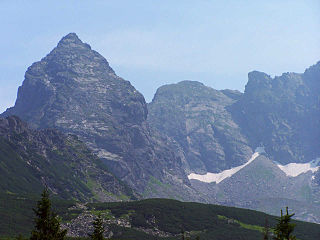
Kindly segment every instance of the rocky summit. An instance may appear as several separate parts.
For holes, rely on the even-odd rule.
[[[211,202],[227,205],[256,209],[276,214],[273,210],[275,205],[278,209],[290,205],[296,213],[296,217],[304,220],[316,222],[320,222],[320,212],[313,210],[319,208],[320,180],[319,153],[320,147],[320,97],[319,92],[320,62],[306,70],[303,74],[291,73],[285,73],[273,78],[264,73],[256,71],[249,73],[248,80],[244,93],[230,90],[216,90],[194,81],[185,81],[160,87],[148,107],[149,112],[148,117],[150,125],[174,139],[184,150],[188,165],[187,173],[193,187],[206,197]],[[263,155],[246,166],[251,155],[257,149],[263,149]]]
[[[117,76],[104,57],[95,51],[87,44],[82,42],[75,33],[71,33],[61,39],[57,46],[45,57],[28,68],[22,85],[18,91],[18,96],[14,107],[7,110],[2,116],[17,115],[36,129],[55,128],[62,132],[79,136],[103,161],[115,175],[143,194],[157,196],[150,186],[157,181],[169,183],[173,186],[176,184],[183,185],[187,188],[188,181],[184,172],[185,158],[178,145],[167,137],[150,129],[146,120],[148,111],[144,97],[127,81]]]
[[[320,71],[320,61],[317,64],[307,69],[303,74],[291,73],[285,73],[280,76],[273,78],[264,73],[255,71],[248,74],[249,79],[243,95],[240,100],[233,105],[231,112],[236,122],[241,126],[242,130],[248,138],[250,145],[254,148],[260,145],[264,146],[270,158],[284,164],[292,162],[307,162],[320,157],[320,93],[319,89]]]
[[[158,89],[152,101],[148,106],[149,111],[148,120],[153,127],[166,134],[178,142],[182,147],[185,153],[189,166],[190,172],[216,172],[237,166],[247,161],[253,153],[245,136],[241,133],[241,129],[233,119],[231,114],[227,109],[242,95],[240,92],[228,90],[224,91],[218,91],[195,81],[184,81],[177,84],[172,84],[163,86]]]

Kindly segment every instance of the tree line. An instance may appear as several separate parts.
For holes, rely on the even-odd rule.
[[[38,201],[35,209],[33,209],[35,216],[34,222],[35,224],[33,231],[32,229],[30,240],[66,240],[67,230],[65,229],[61,229],[60,220],[56,213],[52,209],[52,205],[49,196],[49,192],[46,187],[41,195],[41,199]],[[295,214],[289,214],[288,208],[287,206],[285,215],[281,209],[281,214],[276,227],[272,229],[268,226],[267,220],[265,226],[263,233],[263,240],[297,240],[293,233],[296,224],[291,223],[292,218]],[[93,240],[104,240],[104,234],[105,230],[101,214],[98,215],[93,222],[93,232],[88,234],[88,237]],[[181,240],[187,240],[190,238],[186,238],[184,231],[182,229],[181,234]],[[21,240],[26,239],[19,235],[16,239]],[[197,235],[196,240],[198,240],[201,238]]]

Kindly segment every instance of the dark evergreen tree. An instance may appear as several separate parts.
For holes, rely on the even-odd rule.
[[[31,234],[31,236],[30,240],[60,240],[65,239],[66,234],[68,230],[61,230],[60,227],[60,223],[58,218],[56,214],[52,211],[51,206],[51,202],[49,198],[49,193],[47,188],[45,188],[41,196],[41,200],[37,202],[37,207],[34,211],[36,215],[35,222],[35,227]]]
[[[263,232],[264,237],[263,240],[269,240],[269,236],[270,232],[269,225],[267,217],[265,220],[265,226]]]
[[[15,239],[18,240],[24,240],[24,239],[20,233]]]
[[[283,215],[282,209],[281,212],[281,216],[274,230],[275,235],[274,239],[277,240],[296,240],[296,238],[292,233],[294,230],[295,224],[291,223],[291,219],[294,215],[295,214],[291,214],[289,215],[288,211],[288,207],[286,207],[286,215]]]
[[[103,236],[105,229],[104,230],[103,220],[101,216],[101,214],[100,213],[96,219],[95,219],[93,223],[94,229],[93,233],[89,235],[92,240],[101,240],[106,239]]]
[[[181,237],[182,235],[181,239],[184,240],[185,240],[185,233],[183,229],[181,227]]]

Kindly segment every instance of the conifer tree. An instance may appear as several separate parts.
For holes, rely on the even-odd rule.
[[[24,240],[24,239],[20,233],[15,239],[18,240]]]
[[[49,193],[47,188],[45,188],[41,196],[41,200],[39,201],[38,201],[36,209],[33,209],[35,214],[36,214],[35,223],[35,227],[31,234],[31,236],[30,240],[61,240],[65,239],[66,234],[68,230],[61,230],[60,227],[60,223],[58,218],[56,214],[52,211],[51,206],[51,202],[49,198]]]
[[[286,215],[283,215],[282,209],[281,212],[281,216],[274,230],[275,235],[274,239],[277,240],[296,240],[296,238],[292,233],[294,230],[295,224],[291,223],[291,219],[294,215],[295,214],[291,214],[289,215],[288,211],[288,207],[286,207]]]
[[[95,219],[93,223],[94,229],[93,233],[89,235],[92,240],[104,240],[105,238],[103,236],[105,229],[104,230],[103,220],[101,216],[101,214],[100,213],[96,219]]]
[[[181,240],[185,240],[185,233],[183,229],[181,227]]]
[[[269,240],[269,233],[270,235],[269,230],[269,225],[267,217],[265,220],[265,226],[263,232],[264,237],[263,240]]]

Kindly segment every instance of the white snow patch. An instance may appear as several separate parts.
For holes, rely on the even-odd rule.
[[[223,171],[219,173],[211,173],[209,172],[203,175],[192,173],[188,175],[188,179],[190,180],[193,179],[208,183],[215,182],[218,184],[219,183],[225,179],[230,177],[237,172],[249,164],[257,158],[260,154],[265,152],[263,147],[258,147],[255,152],[249,160],[248,162],[242,165],[226,170]]]
[[[307,163],[290,163],[286,165],[282,165],[277,163],[277,165],[286,175],[291,177],[295,177],[303,173],[305,173],[309,171],[312,171],[312,173],[316,172],[319,168],[318,163],[319,165],[320,159],[320,158],[319,158]]]
[[[259,154],[266,153],[265,150],[265,148],[263,147],[257,147],[255,150],[255,152],[258,152]]]

